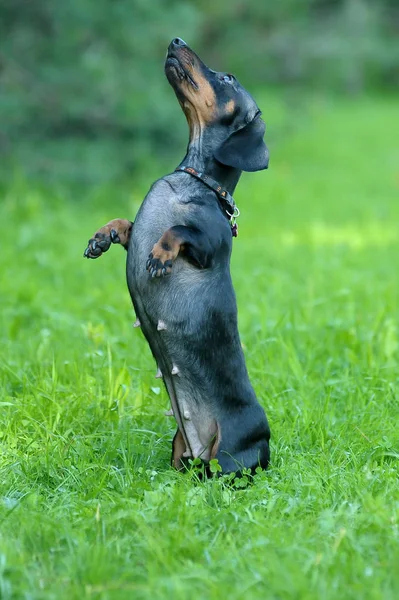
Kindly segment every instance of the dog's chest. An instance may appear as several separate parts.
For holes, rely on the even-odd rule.
[[[152,188],[146,197],[137,214],[135,219],[129,248],[130,260],[135,276],[142,275],[148,279],[148,274],[145,270],[146,262],[154,244],[159,240],[163,233],[171,227],[178,224],[184,224],[185,216],[184,205],[180,204],[171,190],[170,186],[164,181],[158,181]]]

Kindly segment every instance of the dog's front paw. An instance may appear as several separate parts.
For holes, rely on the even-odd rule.
[[[149,273],[152,277],[161,277],[170,274],[172,267],[173,263],[172,259],[167,256],[154,256],[154,250],[150,254],[146,264],[146,268]],[[164,254],[166,255],[171,254],[166,252]]]
[[[152,277],[161,277],[170,274],[172,269],[173,263],[180,251],[180,240],[173,234],[172,229],[166,231],[157,243],[153,247],[146,264],[146,268],[151,276]]]
[[[84,252],[84,257],[94,259],[100,257],[103,253],[107,251],[112,243],[120,243],[119,237],[117,233],[113,228],[109,233],[104,233],[100,231],[95,234],[94,237],[89,240],[88,245]]]

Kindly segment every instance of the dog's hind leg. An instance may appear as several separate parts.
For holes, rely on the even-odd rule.
[[[94,259],[99,257],[108,250],[111,244],[121,244],[127,251],[133,223],[131,221],[124,219],[114,219],[98,230],[89,241],[87,247],[84,252],[84,257]]]
[[[184,456],[186,449],[186,444],[183,436],[179,428],[178,428],[172,442],[172,450],[171,465],[178,470],[183,469],[185,465]]]

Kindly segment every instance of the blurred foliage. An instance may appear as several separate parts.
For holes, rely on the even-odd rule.
[[[0,149],[3,166],[8,156],[16,161],[20,169],[52,175],[56,178],[70,176],[97,180],[112,179],[127,171],[137,170],[156,151],[160,157],[185,140],[185,124],[163,74],[163,61],[167,45],[172,37],[181,36],[215,69],[232,71],[251,89],[278,84],[293,87],[315,87],[341,92],[357,93],[369,88],[393,88],[398,84],[399,46],[397,42],[399,9],[396,0],[282,0],[275,2],[235,0],[198,0],[194,1],[160,0],[2,0],[0,7],[0,112],[1,118]]]

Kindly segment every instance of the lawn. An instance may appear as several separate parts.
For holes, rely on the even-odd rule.
[[[399,147],[392,128],[397,116],[397,99],[369,98],[343,101],[335,98],[290,99],[288,105],[264,95],[262,104],[268,127],[272,163],[268,172],[243,175],[235,198],[241,210],[239,238],[234,241],[232,272],[238,299],[240,330],[251,380],[268,416],[272,431],[272,466],[241,487],[219,479],[199,483],[194,473],[180,474],[168,467],[174,424],[162,415],[169,402],[155,375],[155,365],[141,333],[132,327],[134,316],[125,282],[125,252],[117,246],[99,261],[82,259],[86,241],[97,227],[113,217],[133,217],[151,178],[119,187],[104,186],[79,192],[58,184],[32,184],[20,174],[2,188],[0,215],[2,227],[0,285],[0,600],[229,599],[397,599],[399,595],[399,348],[398,313],[399,235]]]

